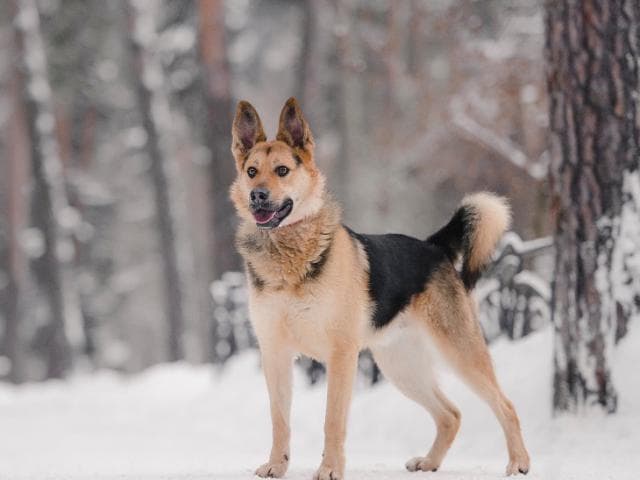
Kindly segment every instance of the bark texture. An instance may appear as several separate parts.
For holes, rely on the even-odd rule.
[[[600,404],[610,413],[617,408],[617,395],[612,378],[610,361],[611,349],[626,330],[629,319],[638,314],[639,289],[637,280],[638,256],[638,238],[631,225],[637,223],[639,195],[638,174],[640,131],[639,97],[640,21],[640,4],[635,0],[549,0],[546,5],[546,31],[547,77],[550,100],[551,151],[550,180],[552,191],[552,207],[555,217],[556,268],[552,299],[552,313],[556,334],[554,349],[554,388],[553,403],[556,411],[574,411],[583,405]]]
[[[198,0],[199,34],[199,47],[202,64],[208,117],[208,122],[205,128],[205,136],[210,152],[210,163],[212,210],[212,234],[211,238],[212,268],[213,279],[218,279],[223,272],[240,269],[240,259],[234,247],[235,229],[235,217],[234,210],[229,198],[229,188],[235,176],[235,167],[230,153],[232,116],[233,110],[229,67],[226,52],[224,13],[224,3],[220,0]]]
[[[134,66],[137,98],[143,126],[147,136],[146,149],[150,162],[149,173],[154,192],[156,215],[160,244],[160,253],[163,264],[168,333],[168,360],[175,361],[184,358],[183,336],[185,327],[183,285],[179,264],[173,204],[165,154],[160,134],[167,132],[170,115],[168,102],[163,91],[164,81],[164,74],[161,66],[150,50],[156,39],[155,23],[152,12],[141,2],[129,0],[130,42]]]
[[[11,81],[10,89],[12,102],[12,108],[5,142],[6,168],[7,174],[3,188],[7,193],[2,206],[6,209],[6,230],[7,244],[5,266],[8,276],[8,283],[3,304],[5,308],[4,344],[2,350],[11,363],[7,378],[14,383],[19,383],[25,379],[24,364],[24,344],[21,333],[24,310],[24,297],[27,286],[28,262],[20,241],[20,234],[27,226],[28,203],[25,193],[29,172],[29,143],[22,99],[22,75],[16,70]]]
[[[314,8],[311,0],[302,0],[300,4],[302,19],[300,26],[300,48],[299,59],[297,63],[295,86],[295,96],[300,106],[308,111],[307,98],[307,89],[311,74],[312,52],[313,38],[315,34]]]
[[[73,257],[73,248],[69,235],[72,225],[61,225],[60,218],[68,212],[62,169],[55,132],[55,120],[47,71],[46,52],[41,38],[39,12],[34,0],[15,0],[13,4],[15,14],[14,23],[17,47],[22,59],[23,93],[24,111],[29,134],[33,186],[31,207],[33,224],[42,236],[43,249],[42,254],[34,263],[34,268],[46,297],[49,308],[49,323],[46,329],[46,360],[48,377],[62,377],[70,367],[72,359],[69,335],[76,337],[77,330],[72,327],[72,318],[77,320],[78,306],[70,301],[71,295],[63,270],[60,252],[67,252],[67,261]]]

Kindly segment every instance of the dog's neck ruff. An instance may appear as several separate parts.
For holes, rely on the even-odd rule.
[[[330,198],[326,198],[321,209],[316,213],[292,224],[269,230],[261,230],[251,223],[243,222],[237,234],[237,246],[247,264],[247,268],[254,286],[259,289],[267,287],[276,289],[295,288],[316,277],[329,256],[334,236],[340,225],[341,215],[339,206]]]

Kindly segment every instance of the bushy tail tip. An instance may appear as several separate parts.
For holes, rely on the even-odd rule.
[[[462,267],[461,276],[466,289],[471,290],[475,285],[482,272],[490,262],[493,253],[501,237],[510,226],[511,218],[511,212],[507,199],[488,192],[480,192],[466,196],[448,224],[426,240],[442,247],[452,261],[456,262],[462,253]]]

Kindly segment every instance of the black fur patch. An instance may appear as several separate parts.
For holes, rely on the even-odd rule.
[[[270,153],[272,149],[271,145],[270,147],[269,145],[266,150],[266,155],[268,156]]]
[[[423,292],[429,280],[438,267],[449,260],[445,252],[437,246],[421,240],[400,234],[374,235],[366,235],[356,233],[347,228],[350,235],[362,244],[367,255],[369,263],[369,294],[375,305],[372,320],[373,325],[377,328],[384,327],[400,312],[408,305],[413,295]]]
[[[294,155],[293,155],[297,166],[298,166],[302,164],[302,160],[299,155],[294,153]]]
[[[477,220],[477,212],[470,206],[466,205],[459,208],[448,223],[437,232],[429,237],[426,241],[438,246],[444,250],[451,261],[455,263],[461,254],[466,257],[470,254],[472,238]],[[482,272],[478,270],[470,270],[465,260],[461,273],[461,277],[465,287],[469,291],[474,287]]]
[[[259,291],[263,290],[265,286],[265,282],[264,281],[255,271],[253,267],[250,263],[247,262],[246,266],[253,286]]]
[[[263,247],[256,236],[248,234],[239,239],[238,243],[239,249],[249,252],[257,252],[261,251]]]
[[[311,266],[307,274],[305,279],[310,279],[312,280],[318,278],[322,272],[325,265],[328,259],[330,253],[331,247],[330,243],[321,253],[318,258],[318,259],[313,262],[311,262]]]
[[[467,264],[464,264],[460,275],[466,290],[468,291],[472,290],[475,286],[480,277],[481,277],[482,271],[477,269],[475,270],[470,269]]]
[[[464,208],[459,208],[447,224],[427,239],[428,242],[438,245],[443,249],[451,261],[455,262],[464,249],[465,239],[465,228],[467,212]]]

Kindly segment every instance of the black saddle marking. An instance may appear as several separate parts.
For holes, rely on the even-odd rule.
[[[345,226],[350,236],[362,244],[369,261],[369,294],[374,306],[372,321],[375,328],[381,328],[385,326],[408,305],[414,295],[423,292],[432,275],[444,263],[450,261],[443,249],[430,243],[411,237],[399,234],[372,235],[356,233]]]

